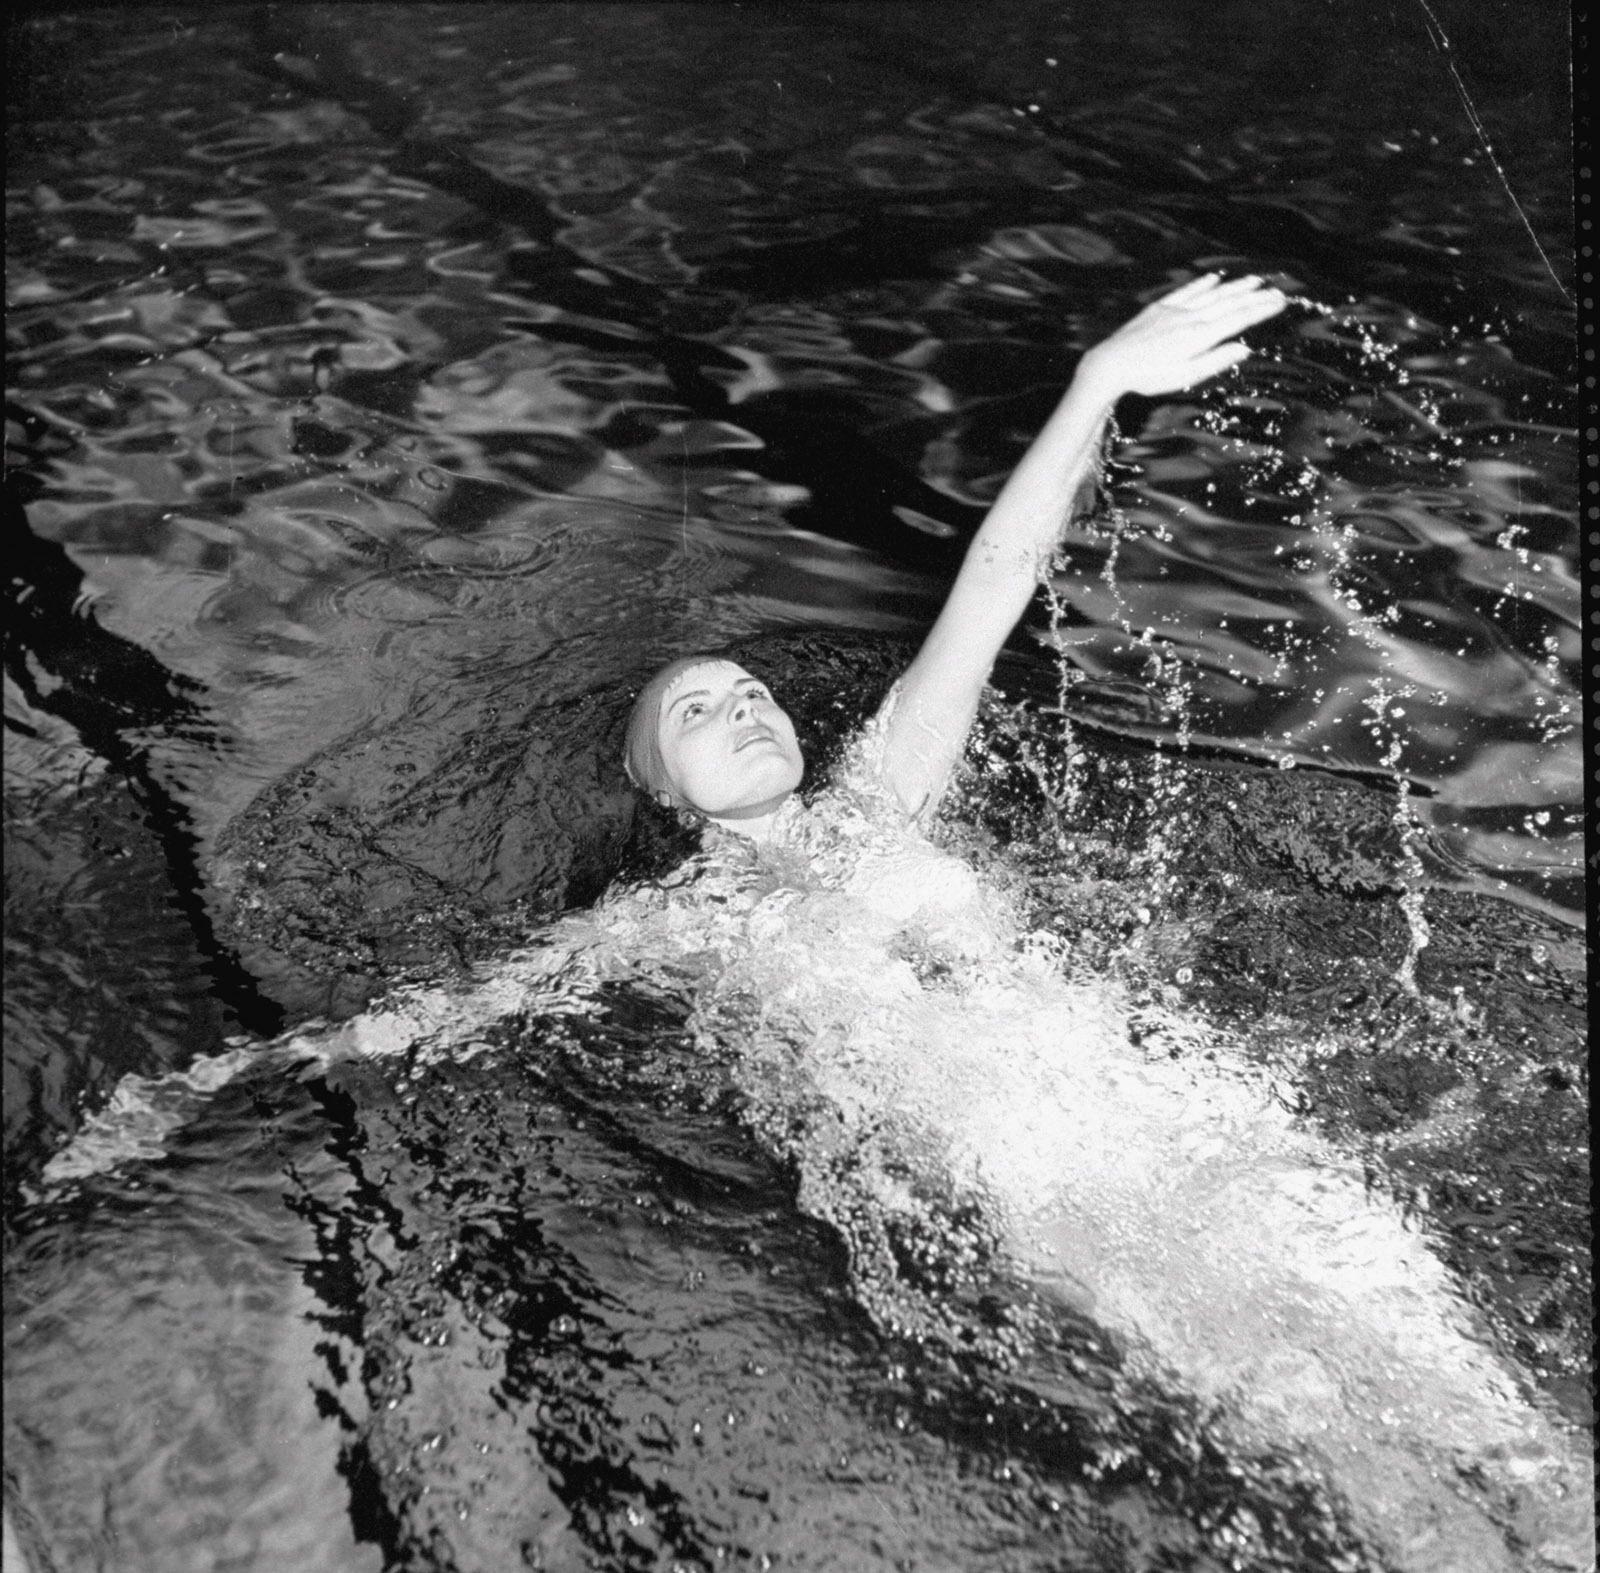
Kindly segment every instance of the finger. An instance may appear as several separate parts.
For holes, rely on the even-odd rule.
[[[1234,278],[1224,279],[1220,274],[1212,274],[1207,276],[1216,280],[1216,293],[1225,296],[1229,294],[1259,286],[1261,282],[1260,276],[1253,274],[1242,275]]]
[[[1244,292],[1271,286],[1266,286],[1261,276],[1252,273],[1225,281],[1220,287],[1221,291],[1231,293]]]
[[[1288,303],[1287,297],[1275,290],[1267,290],[1237,302],[1234,315],[1238,326],[1231,331],[1238,332],[1249,326],[1265,321],[1283,311]]]
[[[1214,273],[1207,273],[1186,283],[1158,298],[1155,304],[1171,306],[1179,306],[1186,305],[1215,289],[1221,277]]]
[[[1180,309],[1187,315],[1203,320],[1225,322],[1241,311],[1246,314],[1239,317],[1240,325],[1246,325],[1251,319],[1248,314],[1254,305],[1270,301],[1274,303],[1264,314],[1280,309],[1285,300],[1280,293],[1253,275],[1222,283],[1213,275],[1192,283],[1155,302],[1156,307]]]
[[[1251,352],[1248,346],[1236,341],[1222,345],[1206,354],[1195,357],[1189,367],[1190,376],[1184,386],[1189,387],[1213,377],[1248,358]]]
[[[1276,290],[1259,289],[1247,294],[1234,296],[1225,301],[1208,304],[1199,312],[1205,324],[1216,332],[1218,337],[1231,336],[1282,311],[1287,304],[1287,298]]]
[[[1210,313],[1228,312],[1255,303],[1271,300],[1281,302],[1286,298],[1278,291],[1255,276],[1222,283],[1208,295],[1197,300],[1191,308]]]

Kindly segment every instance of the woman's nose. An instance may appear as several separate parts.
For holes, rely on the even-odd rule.
[[[753,712],[753,698],[747,694],[736,694],[733,699],[730,709],[730,718],[736,722],[744,720]]]

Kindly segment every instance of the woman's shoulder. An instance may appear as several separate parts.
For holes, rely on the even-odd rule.
[[[865,720],[844,747],[830,771],[825,789],[813,800],[813,806],[832,816],[843,812],[846,817],[889,825],[909,825],[908,817],[888,781],[885,766],[887,740],[901,696],[901,685],[898,680],[890,689],[874,713]]]

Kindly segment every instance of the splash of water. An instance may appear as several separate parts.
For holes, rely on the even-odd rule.
[[[1077,648],[1084,636],[1067,627],[1062,606],[1074,598],[1093,601],[1098,622],[1122,635],[1121,657],[1143,657],[1143,694],[1160,709],[1152,732],[1159,748],[1183,753],[1194,736],[1208,734],[1207,661],[1220,647],[1227,676],[1244,692],[1262,680],[1280,685],[1299,667],[1307,672],[1301,709],[1314,706],[1309,724],[1232,743],[1244,753],[1259,752],[1285,769],[1326,756],[1342,766],[1338,730],[1354,725],[1367,736],[1356,757],[1382,772],[1395,792],[1394,824],[1400,850],[1394,871],[1411,940],[1396,972],[1407,993],[1415,994],[1417,955],[1427,941],[1424,894],[1438,808],[1419,807],[1418,787],[1451,734],[1429,712],[1469,678],[1417,648],[1408,630],[1431,591],[1390,584],[1370,559],[1374,547],[1393,558],[1392,533],[1367,540],[1370,519],[1387,508],[1363,483],[1344,480],[1329,462],[1345,443],[1371,442],[1373,416],[1362,412],[1358,428],[1312,425],[1309,433],[1282,435],[1296,405],[1272,394],[1278,354],[1268,350],[1236,386],[1151,427],[1145,440],[1161,444],[1184,436],[1200,453],[1166,460],[1179,477],[1204,464],[1206,507],[1233,473],[1240,479],[1240,507],[1268,506],[1286,527],[1272,551],[1294,575],[1277,594],[1250,564],[1238,580],[1256,600],[1243,615],[1260,619],[1265,608],[1309,596],[1308,632],[1300,632],[1292,615],[1245,642],[1228,633],[1225,605],[1213,638],[1130,606],[1151,598],[1149,583],[1124,596],[1119,577],[1125,548],[1148,537],[1154,579],[1166,574],[1168,518],[1192,504],[1138,482],[1144,502],[1132,525],[1111,484],[1101,511],[1111,527],[1098,577],[1105,593],[1075,592],[1065,577],[1046,587],[1063,711],[1089,700]],[[1461,467],[1471,424],[1445,401],[1447,385],[1417,369],[1433,363],[1425,354],[1401,357],[1403,333],[1361,305],[1333,306],[1291,291],[1291,303],[1339,332],[1330,341],[1356,360],[1360,409],[1396,410],[1414,439],[1403,455],[1430,475]],[[1505,483],[1522,473],[1508,464],[1494,470],[1484,495],[1479,471],[1498,461],[1481,461],[1443,490],[1422,488],[1414,506],[1394,502],[1397,528],[1474,559],[1474,577],[1497,567],[1453,520],[1522,506]],[[1537,685],[1532,722],[1543,748],[1567,735],[1572,705],[1563,681],[1563,640],[1546,633],[1536,670],[1525,666],[1521,680]],[[1184,808],[1180,777],[1157,757],[1153,789],[1161,795],[1148,867],[1159,899]],[[1528,550],[1521,518],[1511,517],[1495,544],[1512,559],[1504,596],[1524,597],[1552,565]],[[1340,690],[1314,684],[1313,671],[1330,661],[1355,673]],[[1531,840],[1546,835],[1551,815],[1528,814],[1522,829]],[[1484,791],[1462,775],[1462,796]],[[1405,331],[1418,335],[1426,326],[1410,318]]]
[[[930,854],[857,829],[846,888],[783,890],[780,911],[753,911],[755,943],[717,947],[724,967],[695,1018],[710,1047],[735,1041],[754,1123],[802,1172],[802,1203],[834,1223],[850,1244],[860,1300],[890,1325],[919,1336],[971,1341],[975,1330],[907,1280],[899,1239],[945,1241],[957,1280],[980,1267],[996,1239],[1043,1280],[1130,1342],[1137,1360],[1217,1405],[1222,1427],[1257,1445],[1288,1435],[1327,1468],[1341,1493],[1364,1499],[1371,1528],[1407,1567],[1513,1566],[1486,1517],[1438,1485],[1439,1473],[1470,1466],[1559,1495],[1572,1489],[1562,1437],[1519,1398],[1516,1383],[1473,1330],[1473,1317],[1422,1240],[1368,1191],[1360,1172],[1298,1126],[1227,1041],[1194,1015],[1142,1002],[1143,1049],[1129,1049],[1133,1004],[1114,980],[1081,972],[1048,936],[1016,936],[1004,903]],[[1019,1359],[1027,1330],[1007,1326],[986,1340],[991,1357]],[[973,1203],[985,1227],[951,1226]]]
[[[642,980],[683,1000],[710,1079],[735,1078],[749,1124],[798,1171],[800,1205],[835,1226],[849,1247],[855,1295],[884,1328],[1013,1367],[1031,1359],[1028,1317],[975,1315],[984,1285],[1008,1258],[1126,1344],[1133,1372],[1198,1396],[1240,1449],[1294,1446],[1404,1568],[1514,1567],[1478,1478],[1521,1505],[1538,1533],[1559,1537],[1575,1471],[1566,1438],[1522,1397],[1424,1241],[1366,1187],[1360,1169],[1305,1131],[1226,1037],[1184,1009],[1140,1004],[1141,1046],[1129,1041],[1136,1010],[1116,979],[1084,970],[1055,936],[1022,930],[1008,891],[880,815],[870,797],[852,795],[847,787],[809,812],[796,807],[777,844],[761,853],[732,837],[658,885],[615,890],[594,912],[567,917],[469,987],[407,989],[338,1030],[308,1029],[268,1050],[290,1064],[372,1056],[413,1065],[480,1052],[500,1019],[596,1008],[606,979]],[[243,1066],[238,1054],[160,1087],[134,1085],[76,1162],[57,1163],[52,1182],[109,1160],[109,1128],[166,1097],[170,1116]],[[122,1155],[150,1153],[150,1127]]]
[[[1078,524],[1106,552],[1098,576],[1108,593],[1111,618],[1129,646],[1144,650],[1142,683],[1180,756],[1192,743],[1193,680],[1178,651],[1150,625],[1136,626],[1117,574],[1122,546],[1138,531],[1117,499],[1113,481],[1122,433],[1113,419],[1109,424],[1097,467],[1095,502]],[[1070,819],[1075,817],[1080,798],[1082,753],[1072,729],[1076,690],[1084,684],[1085,675],[1071,657],[1072,638],[1068,630],[1069,611],[1060,587],[1074,571],[1070,550],[1059,546],[1043,582],[1049,638],[1055,654],[1057,698],[1067,778],[1059,785],[1038,765],[1030,761],[1052,808]],[[1147,923],[1173,893],[1172,853],[1183,832],[1184,784],[1161,734],[1157,733],[1148,788],[1152,803],[1148,835],[1136,858],[1148,905],[1140,909],[1141,921]],[[1171,530],[1158,518],[1149,527],[1153,540],[1171,542]]]
[[[1428,943],[1429,933],[1423,909],[1425,870],[1418,846],[1423,832],[1413,804],[1411,782],[1403,767],[1405,702],[1417,695],[1414,683],[1392,683],[1380,675],[1361,702],[1370,715],[1367,726],[1381,765],[1388,773],[1396,795],[1392,818],[1398,837],[1402,893],[1398,901],[1406,920],[1409,940],[1407,950],[1395,975],[1407,994],[1417,995],[1416,968],[1420,952]],[[1354,526],[1348,520],[1342,528],[1335,528],[1322,507],[1312,506],[1307,519],[1311,532],[1322,546],[1326,560],[1326,580],[1334,596],[1347,608],[1350,632],[1372,648],[1382,662],[1386,649],[1379,627],[1394,608],[1375,610],[1365,605],[1351,577]]]

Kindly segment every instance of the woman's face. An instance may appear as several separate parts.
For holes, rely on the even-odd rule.
[[[799,784],[804,764],[790,719],[774,701],[763,683],[733,662],[717,660],[694,665],[672,682],[662,699],[657,721],[659,750],[669,780],[680,798],[714,818],[754,818],[774,811]]]

